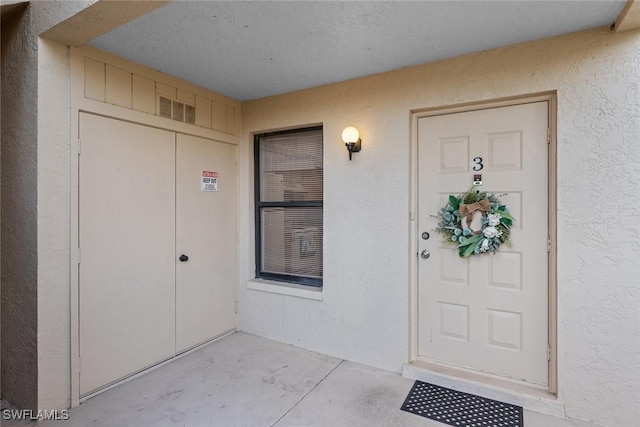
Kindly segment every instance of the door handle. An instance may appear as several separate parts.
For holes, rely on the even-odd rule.
[[[189,259],[187,255],[182,254],[179,258],[179,259],[181,262],[185,262]]]
[[[430,252],[427,250],[423,250],[420,255],[423,259],[428,259],[430,256]]]

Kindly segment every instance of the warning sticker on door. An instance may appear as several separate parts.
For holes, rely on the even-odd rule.
[[[204,171],[204,169],[201,173],[201,191],[206,192],[211,192],[218,191],[218,173],[214,171]]]

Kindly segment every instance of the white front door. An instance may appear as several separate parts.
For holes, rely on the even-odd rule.
[[[526,104],[418,118],[418,166],[419,252],[430,251],[430,257],[418,260],[418,357],[422,360],[439,362],[524,381],[544,387],[548,385],[548,102],[537,102]],[[512,248],[502,246],[495,255],[488,253],[462,260],[457,252],[442,244],[441,236],[434,232],[437,222],[434,216],[446,203],[449,194],[462,194],[472,185],[475,174],[480,174],[483,184],[479,189],[500,196],[516,220],[511,232]],[[428,239],[421,238],[424,231],[430,234]]]
[[[235,328],[236,216],[236,146],[188,135],[178,134],[176,151],[176,255],[178,259],[176,269],[176,352],[179,353],[218,336]],[[189,259],[180,262],[180,255],[184,255]]]

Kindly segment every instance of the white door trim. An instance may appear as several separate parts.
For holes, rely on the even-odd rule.
[[[410,294],[409,315],[409,362],[414,362],[418,360],[418,217],[418,135],[417,128],[419,118],[463,112],[545,101],[549,104],[549,115],[548,120],[550,132],[549,136],[548,179],[549,234],[550,240],[548,277],[549,295],[548,307],[549,365],[549,392],[557,393],[557,273],[556,262],[557,258],[556,187],[556,123],[557,99],[555,91],[549,92],[485,101],[414,110],[410,111],[410,156],[411,160],[410,169],[410,195],[409,266]]]

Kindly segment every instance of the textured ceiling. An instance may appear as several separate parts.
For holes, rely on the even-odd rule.
[[[481,50],[612,24],[625,4],[625,0],[593,1],[521,1],[391,1],[381,2],[359,1],[343,2],[321,1],[278,2],[266,1],[175,1],[104,35],[92,41],[91,45],[239,100],[248,100],[373,74]]]

